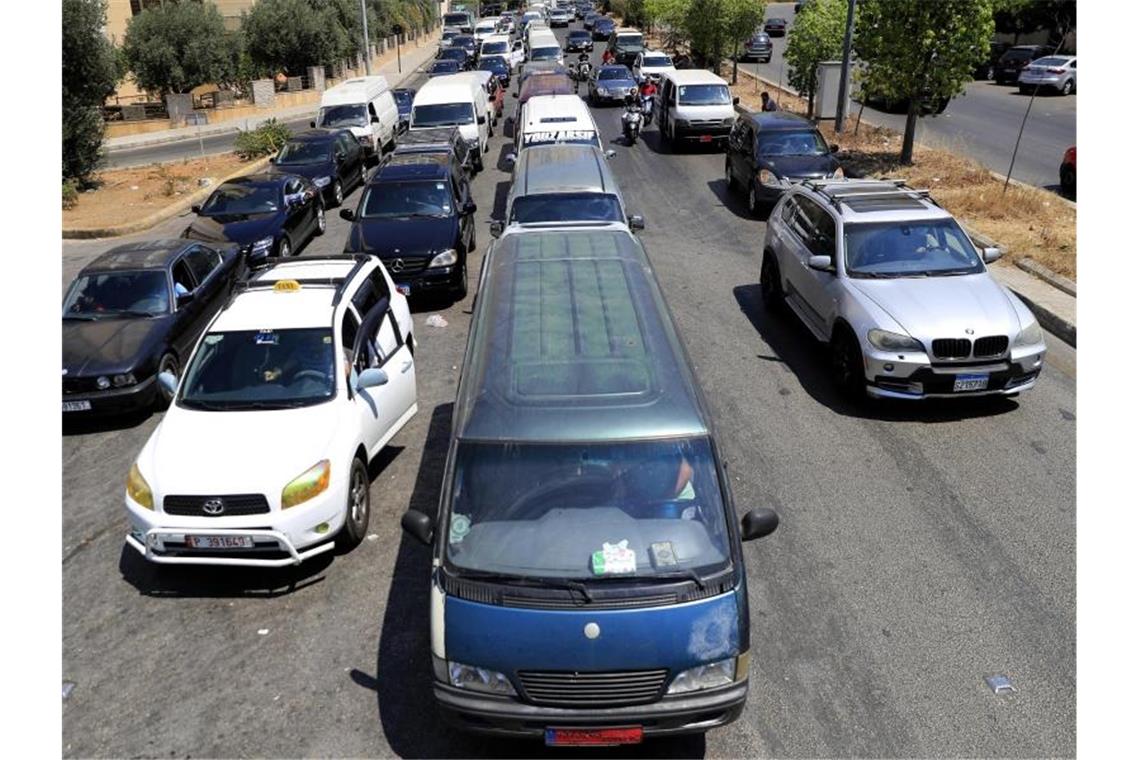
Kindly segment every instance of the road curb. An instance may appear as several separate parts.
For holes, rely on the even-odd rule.
[[[226,176],[213,185],[199,189],[187,196],[139,220],[122,225],[98,228],[75,228],[62,230],[62,239],[76,240],[119,237],[144,230],[181,213],[199,201],[204,200],[219,184],[235,177],[256,172],[268,166],[270,157],[266,156],[242,167]]]
[[[1033,260],[1026,257],[1021,257],[1014,260],[1014,264],[1019,268],[1041,279],[1050,285],[1076,298],[1076,283],[1070,279],[1053,271]]]
[[[1040,304],[1015,286],[1006,284],[1009,289],[1022,300],[1035,316],[1042,327],[1062,340],[1067,343],[1075,349],[1077,345],[1077,330],[1076,325]]]

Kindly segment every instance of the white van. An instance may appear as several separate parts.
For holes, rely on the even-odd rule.
[[[497,27],[500,20],[498,17],[487,17],[479,20],[474,26],[473,36],[474,36],[477,44],[481,44],[486,38],[496,33]]]
[[[512,69],[523,62],[525,57],[523,41],[519,40],[512,42],[509,35],[503,34],[498,34],[487,37],[480,46],[479,59],[482,60],[487,57],[496,56],[503,58]]]
[[[493,126],[497,119],[495,101],[491,88],[489,86],[492,78],[497,78],[493,72],[482,70],[467,71],[463,74],[472,77],[478,82],[486,107],[486,114],[488,118],[488,132],[490,136],[494,136]]]
[[[379,155],[383,150],[394,148],[398,132],[399,118],[398,109],[385,77],[379,75],[351,78],[323,92],[317,117],[310,126],[331,129],[348,128],[368,155]]]
[[[477,172],[483,169],[482,154],[488,150],[491,123],[487,115],[487,94],[470,72],[438,76],[430,79],[417,91],[413,101],[409,132],[437,127],[456,126],[470,148],[475,149],[474,167]]]
[[[685,142],[724,143],[736,120],[735,106],[739,99],[733,97],[725,80],[708,71],[695,69],[664,70],[653,110],[658,119],[662,135],[675,147]]]
[[[602,145],[596,123],[587,104],[577,95],[566,94],[562,95],[540,95],[532,97],[523,105],[518,125],[515,130],[517,151],[534,146],[560,144],[578,144],[591,145],[601,149]]]
[[[549,29],[538,29],[531,31],[528,35],[528,42],[527,47],[528,61],[555,61],[563,64],[563,55],[561,47],[555,35]]]

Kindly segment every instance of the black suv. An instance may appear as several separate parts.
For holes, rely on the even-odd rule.
[[[379,167],[363,193],[356,211],[342,209],[341,217],[352,222],[344,253],[366,253],[380,257],[400,291],[410,297],[445,290],[456,301],[467,294],[467,255],[476,245],[474,215],[476,210],[467,176],[449,152],[394,155]]]
[[[1048,47],[1037,45],[1023,45],[1012,47],[1005,51],[1000,57],[994,73],[994,79],[998,85],[1014,85],[1018,83],[1018,79],[1022,69],[1032,61],[1051,54],[1052,50]]]
[[[758,214],[777,200],[793,180],[816,179],[843,175],[840,164],[834,155],[839,146],[828,146],[813,122],[796,114],[778,111],[755,113],[738,118],[729,135],[726,145],[725,179],[730,190],[739,186],[747,193],[749,213]]]
[[[439,127],[409,131],[402,136],[392,155],[399,156],[410,154],[437,153],[446,153],[452,155],[455,161],[464,171],[469,178],[475,174],[474,162],[477,154],[471,150],[468,143],[463,138],[457,126],[450,127]]]

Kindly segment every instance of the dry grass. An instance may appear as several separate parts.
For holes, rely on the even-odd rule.
[[[76,229],[117,226],[141,219],[175,202],[198,189],[198,178],[213,178],[215,185],[218,180],[240,169],[244,162],[232,153],[162,165],[102,171],[98,176],[99,186],[93,191],[79,193],[77,206],[62,213],[63,229]]]
[[[846,132],[836,135],[833,122],[820,122],[820,128],[827,142],[840,145],[840,159],[845,167],[864,176],[903,178],[912,187],[929,189],[941,205],[972,229],[992,238],[1007,248],[1008,261],[1025,256],[1062,275],[1076,280],[1076,211],[1057,196],[1045,190],[1029,189],[1012,184],[1003,192],[1003,182],[993,177],[983,164],[965,157],[969,146],[955,144],[937,147],[915,146],[913,165],[903,166],[898,161],[903,135],[891,130],[857,122],[857,113],[848,119]],[[740,75],[732,91],[749,110],[758,110],[764,85],[754,78]],[[788,94],[769,89],[784,110],[806,115],[806,101]],[[730,62],[722,68],[722,76],[731,82]]]

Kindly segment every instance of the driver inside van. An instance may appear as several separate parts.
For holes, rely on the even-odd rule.
[[[696,512],[692,508],[696,495],[692,481],[694,474],[693,468],[682,452],[676,451],[672,455],[635,465],[623,474],[622,483],[626,498],[624,502],[639,513],[633,516],[640,518],[692,518]]]

